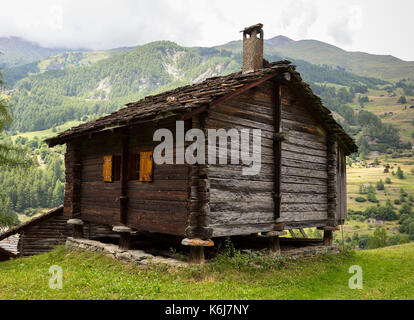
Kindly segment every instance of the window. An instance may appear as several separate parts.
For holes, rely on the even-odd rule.
[[[105,182],[109,182],[120,181],[121,169],[121,158],[120,156],[108,155],[109,156],[104,156],[103,163],[103,181]]]
[[[153,151],[147,151],[145,152],[141,152],[138,154],[131,154],[129,159],[128,178],[130,180],[138,180],[142,182],[151,182],[153,177]]]
[[[152,181],[153,173],[153,154],[152,150],[147,152],[140,152],[139,171],[139,181],[149,182]]]

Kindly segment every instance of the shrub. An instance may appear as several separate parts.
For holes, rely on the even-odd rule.
[[[405,188],[400,188],[400,196],[403,197],[407,197],[408,195],[408,193],[403,189]]]
[[[359,248],[364,249],[366,249],[368,245],[369,239],[370,241],[370,236],[368,235],[361,235],[359,238],[358,244]]]
[[[379,207],[377,210],[377,214],[381,216],[382,220],[389,221],[397,220],[398,218],[397,214],[395,212],[392,207],[388,206],[384,206],[386,207]]]
[[[376,189],[379,190],[384,190],[384,184],[381,178],[377,183],[376,185]]]
[[[395,199],[394,202],[394,204],[399,205],[401,204],[401,201],[399,199]]]
[[[377,199],[375,194],[371,192],[372,193],[368,193],[367,198],[367,200],[373,203],[378,203],[379,201]]]
[[[404,173],[403,171],[399,166],[398,169],[396,173],[397,177],[400,179],[404,179]]]
[[[398,99],[397,103],[404,104],[408,103],[407,102],[406,97],[404,96],[402,96]]]
[[[385,181],[386,184],[392,184],[392,182],[390,178],[386,178]]]
[[[400,209],[399,211],[400,215],[411,215],[412,213],[412,209],[410,205],[406,203],[404,203]]]
[[[380,227],[375,230],[373,235],[370,239],[368,243],[368,248],[371,249],[379,248],[387,246],[387,234],[385,230],[381,227]]]
[[[356,196],[355,201],[362,203],[362,202],[366,202],[367,200],[363,197],[357,197]]]

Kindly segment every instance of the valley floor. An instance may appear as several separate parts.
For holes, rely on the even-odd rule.
[[[296,261],[286,261],[266,267],[267,260],[250,261],[244,254],[232,259],[225,258],[201,267],[174,269],[170,267],[142,267],[118,262],[100,254],[69,252],[62,246],[47,254],[0,263],[0,299],[227,299],[414,299],[414,243],[373,250],[345,253],[335,256],[328,255]],[[363,289],[350,289],[348,283],[353,274],[349,274],[349,268],[356,265],[361,266],[363,274]],[[49,289],[49,282],[53,275],[49,271],[51,266],[60,266],[63,272],[63,289]],[[251,266],[249,262],[261,264],[261,268]]]

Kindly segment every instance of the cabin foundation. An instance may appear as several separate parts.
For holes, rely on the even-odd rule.
[[[339,230],[339,226],[326,226],[322,228],[317,228],[323,230],[323,242],[325,246],[332,246],[334,237],[333,234],[334,231],[338,231]]]
[[[113,227],[112,231],[117,233],[120,235],[119,248],[121,250],[130,250],[131,248],[131,235],[132,229],[128,227],[122,226],[116,226],[114,227]]]
[[[281,253],[280,236],[287,235],[287,232],[285,231],[272,231],[261,235],[264,237],[268,238],[268,248],[269,254],[276,254],[280,255]]]
[[[81,219],[77,219],[73,218],[75,219],[69,219],[67,222],[68,225],[72,226],[72,231],[73,237],[79,239],[84,238],[84,234],[83,229],[84,223]]]
[[[204,247],[213,247],[215,243],[211,240],[191,239],[186,238],[182,240],[182,245],[191,247],[190,248],[189,263],[192,264],[204,264],[205,260],[204,249]]]

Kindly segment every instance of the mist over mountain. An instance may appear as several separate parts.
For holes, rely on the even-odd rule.
[[[34,43],[18,37],[0,37],[0,52],[2,53],[0,56],[0,67],[14,67],[19,66],[41,60],[48,57],[64,52],[74,50],[62,48],[46,48]]]

